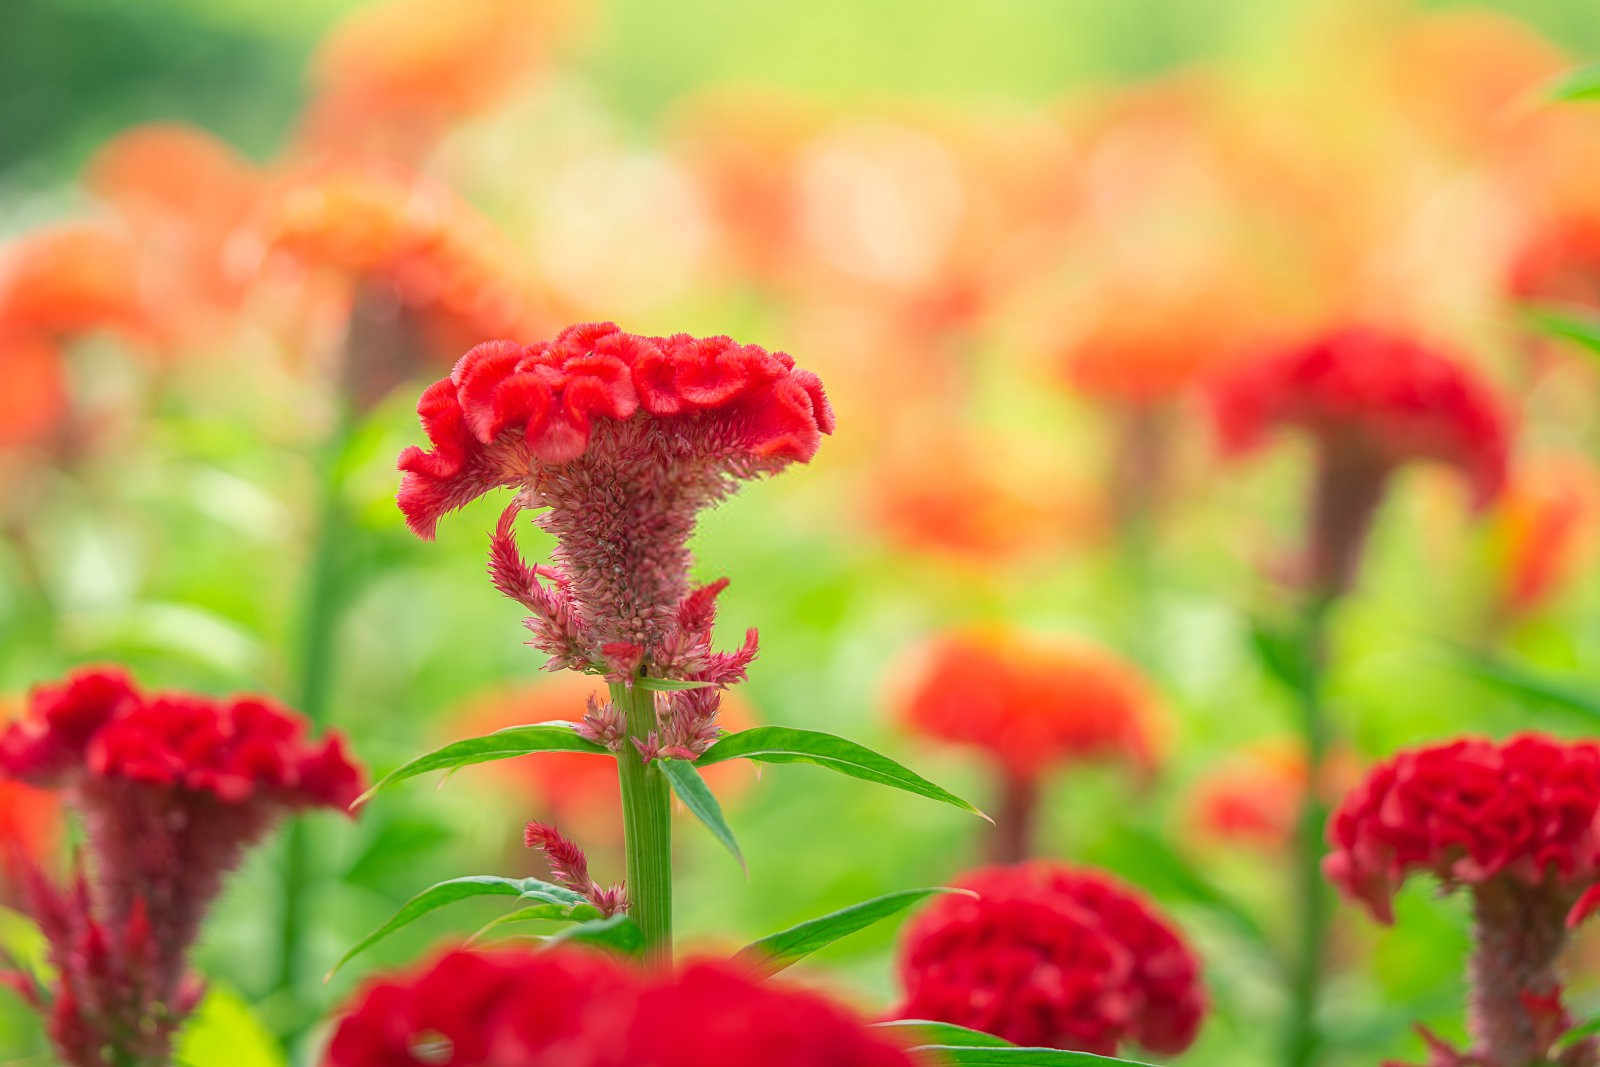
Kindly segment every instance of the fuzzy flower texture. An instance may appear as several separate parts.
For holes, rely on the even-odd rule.
[[[336,735],[312,745],[299,718],[263,699],[243,697],[219,700],[182,693],[143,693],[120,670],[88,669],[32,693],[27,715],[0,734],[0,775],[33,785],[60,789],[85,822],[86,855],[69,886],[59,886],[30,864],[30,909],[49,943],[56,978],[52,989],[21,973],[7,980],[48,1017],[50,1032],[62,1060],[73,1067],[154,1067],[166,1064],[173,1033],[198,1001],[202,987],[186,969],[186,954],[226,874],[285,812],[314,807],[345,809],[361,791],[361,776]]]
[[[651,676],[705,682],[711,687],[673,694],[660,711],[660,728],[644,753],[693,756],[715,738],[716,688],[740,681],[756,652],[756,631],[733,653],[710,648],[716,600],[726,581],[690,588],[688,542],[698,511],[731,494],[737,483],[810,460],[834,421],[820,381],[785,355],[720,337],[644,337],[604,323],[570,327],[553,340],[531,345],[499,340],[478,345],[460,359],[449,376],[425,390],[417,409],[433,449],[408,448],[398,461],[405,474],[397,500],[414,532],[431,538],[440,516],[500,486],[519,489],[492,537],[489,570],[496,587],[529,610],[532,645],[550,656],[548,667],[604,674],[611,682]],[[543,509],[537,523],[557,539],[553,566],[523,562],[514,539],[514,519],[523,508]],[[596,740],[615,744],[621,727],[615,709],[596,705],[584,731]]]
[[[945,895],[921,913],[907,928],[898,964],[906,998],[897,1013],[900,1017],[937,1020],[986,1031],[1023,1046],[1046,1046],[1113,1056],[1128,1041],[1160,1054],[1177,1054],[1193,1043],[1207,1007],[1198,960],[1177,931],[1138,894],[1103,873],[1038,860],[1027,864],[979,868],[954,884],[977,895]]]
[[[322,1067],[711,1067],[913,1067],[909,1055],[828,999],[785,983],[766,981],[726,961],[692,963],[675,973],[642,972],[595,953],[566,948],[549,951],[452,951],[413,975],[373,982],[362,992],[334,1034]]]
[[[1434,1064],[1517,1067],[1547,1060],[1571,1067],[1600,1064],[1600,1050],[1592,1039],[1577,1042],[1556,1054],[1552,1045],[1570,1023],[1561,1004],[1557,964],[1569,930],[1600,904],[1600,744],[1564,742],[1528,733],[1501,743],[1474,737],[1400,753],[1376,768],[1337,808],[1327,829],[1331,850],[1324,863],[1327,877],[1384,923],[1393,922],[1393,897],[1410,873],[1431,871],[1448,889],[1467,888],[1474,899],[1475,943],[1471,967],[1470,1053],[1455,1053],[1430,1036]]]

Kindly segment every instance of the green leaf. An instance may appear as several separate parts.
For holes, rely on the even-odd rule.
[[[643,677],[634,679],[632,683],[635,687],[653,692],[669,692],[690,690],[709,687],[715,683],[704,681],[680,680],[659,678]]]
[[[510,878],[488,875],[460,877],[437,883],[414,896],[385,923],[370,933],[344,954],[328,973],[329,978],[358,954],[389,935],[426,914],[459,900],[486,895],[510,896],[556,906],[565,912],[549,917],[583,921],[599,915],[598,910],[582,896],[568,889],[534,878]]]
[[[1011,1042],[997,1036],[981,1031],[943,1022],[915,1019],[902,1019],[885,1021],[874,1024],[875,1028],[900,1035],[913,1047],[940,1046],[975,1047],[1014,1047]]]
[[[606,918],[599,918],[576,924],[545,939],[545,946],[550,947],[566,943],[584,944],[628,956],[638,956],[642,954],[644,946],[643,934],[632,918],[622,912]]]
[[[177,1039],[174,1062],[191,1067],[226,1064],[230,1067],[286,1067],[288,1061],[275,1039],[240,996],[226,987],[211,982],[197,1010],[185,1023]]]
[[[1547,98],[1554,101],[1600,100],[1600,62],[1581,67],[1565,74],[1556,79],[1546,92]]]
[[[1600,322],[1592,314],[1575,309],[1543,306],[1525,307],[1525,315],[1532,328],[1551,337],[1576,343],[1596,356],[1600,356]]]
[[[687,807],[728,850],[748,876],[748,868],[733,833],[726,823],[721,807],[693,764],[679,759],[663,759],[659,761],[674,791]]]
[[[607,749],[580,736],[569,721],[558,721],[508,727],[487,735],[457,741],[408,762],[386,775],[359,797],[350,807],[357,808],[382,788],[431,771],[449,769],[544,751],[564,751],[610,755]]]
[[[471,935],[465,943],[469,946],[481,940],[498,927],[516,923],[544,920],[567,921],[571,919],[569,906],[546,903],[542,903],[513,911],[494,918]]]
[[[976,896],[972,891],[943,887],[930,887],[896,892],[877,897],[801,923],[758,940],[740,950],[736,958],[751,965],[764,976],[775,974],[823,947],[900,912],[933,895],[951,893]]]
[[[1575,1026],[1564,1032],[1558,1040],[1558,1047],[1565,1048],[1595,1034],[1600,1033],[1600,1016]]]
[[[1253,617],[1250,621],[1251,646],[1259,663],[1268,674],[1295,693],[1305,693],[1313,683],[1316,668],[1308,655],[1305,641],[1296,634],[1278,627],[1259,617]]]
[[[1566,680],[1552,678],[1490,654],[1462,646],[1452,645],[1458,661],[1467,673],[1482,681],[1513,695],[1576,713],[1591,721],[1600,718],[1600,695],[1587,692],[1570,685]]]
[[[768,763],[810,763],[867,781],[889,786],[955,806],[989,820],[979,809],[892,760],[861,745],[827,733],[776,726],[761,726],[725,736],[712,745],[695,763],[701,767],[736,758],[745,758]]]
[[[1131,1065],[1135,1067],[1151,1067],[1141,1061],[1125,1060],[1083,1052],[1031,1047],[959,1046],[934,1044],[920,1047],[914,1050],[930,1055],[953,1067],[1108,1067],[1112,1065]]]

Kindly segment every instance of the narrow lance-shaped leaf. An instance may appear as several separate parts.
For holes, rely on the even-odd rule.
[[[716,683],[704,681],[685,680],[645,677],[634,679],[632,683],[635,687],[653,692],[668,692],[692,690],[709,687]]]
[[[957,1046],[933,1044],[914,1049],[935,1062],[957,1067],[1114,1067],[1119,1064],[1134,1067],[1152,1067],[1142,1061],[1127,1060],[1076,1051],[1034,1047]]]
[[[748,875],[748,869],[736,840],[725,819],[719,803],[692,763],[676,759],[661,759],[660,763],[673,790],[692,814],[696,816],[728,850]]]
[[[1557,78],[1548,89],[1546,95],[1552,101],[1600,100],[1600,62],[1581,67]]]
[[[405,763],[380,779],[351,805],[355,808],[363,804],[380,789],[430,771],[454,769],[463,766],[547,751],[581,752],[610,756],[607,749],[580,736],[569,721],[554,721],[543,723],[508,727],[487,735],[457,741]]]
[[[546,938],[545,943],[547,948],[566,943],[578,943],[600,948],[629,956],[640,956],[644,947],[643,935],[636,922],[626,914],[620,913],[609,917],[594,919],[579,923]]]
[[[1552,678],[1501,658],[1463,646],[1451,645],[1464,670],[1478,679],[1512,695],[1576,713],[1590,720],[1600,719],[1600,694],[1583,691],[1562,679]]]
[[[390,934],[429,913],[454,902],[472,897],[490,895],[510,896],[554,906],[556,910],[550,917],[579,921],[599,917],[599,911],[583,897],[563,887],[534,878],[510,878],[488,875],[458,877],[437,883],[414,896],[387,921],[370,933],[344,954],[328,973],[328,979],[353,958]]]
[[[955,806],[988,819],[987,815],[968,802],[931,782],[893,760],[859,744],[827,733],[776,726],[761,726],[725,736],[711,746],[695,763],[702,767],[735,758],[745,758],[768,763],[810,763],[867,781],[888,786]]]
[[[1525,309],[1526,318],[1534,329],[1549,336],[1575,343],[1595,356],[1600,357],[1600,321],[1591,314],[1578,311],[1552,307],[1537,306]]]
[[[886,1020],[875,1024],[876,1028],[895,1034],[912,1047],[924,1047],[932,1045],[964,1047],[1014,1047],[1011,1042],[992,1034],[945,1022],[917,1019]]]
[[[518,923],[544,920],[571,921],[573,917],[568,906],[548,903],[541,903],[512,911],[490,920],[471,935],[466,942],[469,946],[482,940],[493,931],[505,926]]]
[[[944,887],[933,887],[901,891],[877,897],[801,923],[758,940],[740,950],[736,958],[748,964],[764,976],[775,974],[823,947],[898,913],[933,895],[951,893],[977,896],[971,891]]]

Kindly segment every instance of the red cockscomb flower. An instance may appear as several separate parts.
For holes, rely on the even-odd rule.
[[[938,636],[916,651],[896,682],[896,717],[918,734],[974,749],[992,760],[1002,776],[1004,794],[997,819],[994,858],[1005,863],[1025,858],[1029,850],[1039,782],[1046,773],[1081,761],[1120,760],[1147,774],[1156,764],[1165,717],[1159,696],[1136,669],[1104,648],[1079,640],[1047,639],[998,628],[960,630]]]
[[[60,989],[48,1002],[53,1037],[62,1056],[75,1067],[128,1062],[163,1062],[171,1035],[198,998],[198,985],[184,973],[186,954],[227,870],[287,811],[313,807],[345,808],[361,790],[361,774],[346,757],[338,736],[314,747],[305,740],[303,721],[261,699],[142,693],[120,670],[88,669],[32,692],[27,715],[0,734],[0,775],[38,786],[61,787],[85,821],[87,867],[70,887],[58,888],[36,871],[31,878],[32,911],[50,943]]]
[[[1271,430],[1285,425],[1311,433],[1317,443],[1319,471],[1314,495],[1307,577],[1312,587],[1329,596],[1346,591],[1353,582],[1365,537],[1391,471],[1411,460],[1436,460],[1456,467],[1466,479],[1480,508],[1494,499],[1505,481],[1510,430],[1504,406],[1493,390],[1461,362],[1408,337],[1354,326],[1329,332],[1307,343],[1243,367],[1219,386],[1214,405],[1224,447],[1238,453],[1259,446]]]
[[[897,1016],[944,1021],[989,1032],[1021,1045],[1055,1047],[1111,1055],[1126,1041],[1166,1055],[1181,1052],[1194,1040],[1207,1005],[1198,962],[1177,931],[1140,896],[1103,873],[1044,862],[979,869],[955,883],[979,896],[942,896],[908,925],[900,954],[899,971],[906,995]]]
[[[780,982],[764,981],[729,963],[692,963],[676,974],[635,971],[601,956],[571,948],[537,953],[521,951],[451,951],[414,976],[371,984],[337,1027],[323,1067],[420,1067],[447,1062],[452,1067],[692,1067],[912,1067],[904,1051],[825,998]]]
[[[1560,996],[1556,965],[1567,931],[1600,902],[1600,745],[1527,734],[1504,741],[1465,739],[1403,752],[1376,767],[1334,812],[1327,829],[1331,852],[1323,862],[1327,877],[1384,923],[1393,921],[1392,897],[1412,872],[1432,872],[1448,887],[1467,886],[1472,892],[1476,923],[1472,968],[1471,1030],[1476,1054],[1495,1067],[1510,1067],[1542,1060],[1555,1034],[1546,1034],[1529,1003]],[[1597,1050],[1590,1046],[1582,1062],[1591,1063]]]
[[[753,629],[740,651],[716,654],[710,646],[716,599],[726,580],[690,590],[688,540],[698,511],[731,493],[738,482],[809,460],[834,423],[820,381],[786,356],[725,338],[645,337],[624,333],[609,323],[570,327],[553,341],[527,346],[508,341],[483,343],[465,354],[449,376],[424,392],[418,410],[434,449],[408,448],[398,462],[405,475],[397,500],[414,532],[430,538],[440,516],[501,485],[521,488],[492,539],[490,570],[497,588],[529,609],[535,647],[551,655],[550,669],[573,668],[624,680],[643,669],[653,676],[699,680],[719,687],[740,680],[756,649]],[[713,688],[682,693],[650,746],[657,751],[702,749],[713,734],[717,694]],[[515,516],[524,508],[546,508],[537,523],[556,537],[555,568],[525,564],[512,534]]]
[[[527,803],[540,818],[577,830],[581,839],[602,841],[620,838],[620,789],[613,761],[579,753],[543,753],[529,757],[500,761],[458,772],[514,790],[518,803]],[[582,722],[590,713],[591,704],[598,708],[608,701],[605,684],[597,678],[564,672],[535,685],[473,699],[458,717],[456,734],[473,737],[511,726],[559,720]],[[747,760],[730,760],[705,769],[702,776],[724,803],[753,780],[753,770]],[[723,731],[739,731],[757,724],[749,704],[733,692],[723,694],[716,718]],[[676,694],[659,694],[657,704],[672,705]]]

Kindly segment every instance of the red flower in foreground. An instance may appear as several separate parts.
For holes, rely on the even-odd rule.
[[[345,808],[361,790],[361,774],[348,760],[337,736],[315,747],[306,742],[302,720],[257,698],[214,699],[181,693],[145,694],[115,669],[90,669],[32,692],[27,715],[0,734],[0,775],[36,785],[62,788],[85,822],[88,872],[80,871],[74,885],[58,889],[36,871],[31,875],[32,912],[49,941],[60,989],[35,998],[50,1014],[52,1035],[63,1058],[75,1067],[163,1061],[173,1032],[198,999],[198,985],[185,974],[185,956],[226,873],[284,812],[311,807]]]
[[[603,672],[615,681],[646,673],[722,686],[741,680],[757,649],[753,629],[737,652],[715,653],[710,646],[716,599],[726,580],[690,590],[688,541],[698,511],[730,494],[738,482],[809,460],[834,422],[819,380],[785,355],[719,338],[652,338],[623,333],[610,323],[571,327],[553,341],[526,346],[503,340],[478,345],[423,394],[418,410],[434,449],[407,448],[398,461],[405,474],[397,501],[417,535],[431,538],[440,516],[499,486],[520,487],[492,539],[490,571],[497,588],[532,611],[533,645],[551,656],[549,668]],[[716,688],[679,693],[649,743],[650,753],[693,754],[715,737]],[[557,539],[554,568],[523,563],[514,540],[513,521],[523,507],[548,509],[536,521]]]
[[[1464,739],[1404,752],[1377,766],[1334,812],[1327,831],[1332,851],[1323,862],[1327,877],[1381,921],[1393,921],[1392,897],[1411,872],[1432,872],[1448,887],[1466,886],[1472,891],[1476,919],[1471,1024],[1476,1054],[1493,1067],[1516,1067],[1543,1059],[1553,1038],[1532,1006],[1560,996],[1555,964],[1566,940],[1566,928],[1579,922],[1600,900],[1600,744],[1563,742],[1534,733],[1502,741]],[[1580,1062],[1593,1063],[1596,1051],[1588,1042]]]
[[[991,759],[1001,774],[1004,793],[998,818],[993,858],[1006,863],[1024,858],[1028,852],[1039,783],[1046,773],[1080,762],[1116,759],[1147,773],[1156,763],[1165,716],[1159,696],[1138,670],[1109,651],[1088,642],[1043,638],[1001,629],[969,629],[938,635],[917,651],[898,684],[897,717],[918,734],[974,749]]]
[[[1455,466],[1467,480],[1480,508],[1495,498],[1505,482],[1510,429],[1502,403],[1493,390],[1463,364],[1408,337],[1362,328],[1345,328],[1247,366],[1223,382],[1216,392],[1215,408],[1223,445],[1234,452],[1256,448],[1271,430],[1284,425],[1309,432],[1317,443],[1319,471],[1314,497],[1308,576],[1313,587],[1329,595],[1346,591],[1353,581],[1365,537],[1391,471],[1412,460],[1433,460]]]
[[[1021,1045],[1054,1047],[1111,1055],[1125,1042],[1134,1042],[1156,1053],[1178,1054],[1193,1042],[1207,1006],[1198,962],[1178,932],[1139,895],[1105,874],[1053,863],[1037,862],[975,870],[955,884],[978,895],[940,897],[907,926],[898,967],[906,995],[897,1016],[943,1021],[986,1031]]]
[[[780,982],[763,981],[728,963],[692,963],[676,974],[642,972],[580,950],[563,949],[538,953],[520,951],[450,952],[413,976],[370,984],[335,1030],[323,1067],[401,1067],[449,1064],[453,1067],[770,1067],[912,1067],[908,1054],[823,997]]]

